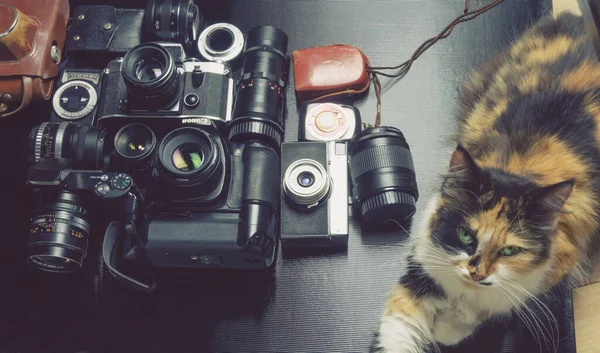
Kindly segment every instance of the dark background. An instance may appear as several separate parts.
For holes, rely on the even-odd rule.
[[[180,352],[276,352],[367,351],[386,296],[404,270],[408,236],[403,232],[362,232],[353,220],[347,253],[281,259],[280,253],[273,271],[264,275],[231,272],[221,273],[170,273],[151,296],[131,292],[99,274],[93,253],[82,274],[71,276],[54,276],[39,273],[24,265],[27,219],[34,211],[24,184],[27,155],[27,136],[31,127],[48,117],[48,105],[38,105],[18,116],[0,122],[1,179],[0,262],[0,352]],[[500,6],[470,22],[458,26],[450,37],[439,42],[417,60],[406,77],[392,87],[385,78],[381,124],[401,128],[412,150],[420,193],[418,210],[422,211],[427,200],[438,184],[438,176],[445,171],[452,146],[443,141],[454,128],[459,85],[471,68],[508,44],[541,16],[551,12],[550,0],[506,0]],[[435,35],[463,11],[463,0],[323,1],[292,0],[278,1],[230,1],[225,18],[245,32],[255,25],[270,24],[283,29],[289,36],[289,54],[292,50],[335,43],[345,43],[359,47],[375,66],[398,64],[407,59],[423,41]],[[289,82],[285,140],[296,140],[298,117],[292,82]],[[558,296],[565,310],[557,314],[566,324],[563,334],[567,343],[560,352],[571,351],[573,336],[568,297]],[[357,103],[364,121],[374,123],[375,97],[372,91]],[[493,344],[507,339],[497,332],[483,341]],[[480,7],[488,1],[471,1],[471,8]],[[507,324],[514,330],[519,324]],[[96,240],[103,230],[96,230]]]

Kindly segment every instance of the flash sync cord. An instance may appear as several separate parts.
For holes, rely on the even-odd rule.
[[[377,101],[377,109],[375,123],[375,128],[381,125],[381,98],[382,88],[378,75],[393,78],[402,78],[407,74],[411,67],[413,62],[428,49],[441,39],[446,38],[451,34],[455,26],[460,23],[469,21],[502,3],[504,0],[495,0],[480,8],[469,12],[470,0],[466,0],[463,14],[456,18],[441,31],[438,35],[427,40],[418,48],[408,60],[396,66],[381,66],[377,67],[371,66],[367,66],[366,70],[371,74]],[[368,124],[364,123],[365,128],[372,127]],[[385,72],[390,70],[398,70],[395,72]]]

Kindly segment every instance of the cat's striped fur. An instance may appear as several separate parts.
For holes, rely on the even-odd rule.
[[[451,158],[449,171],[438,193],[430,200],[422,224],[411,234],[414,244],[407,273],[402,277],[386,303],[373,351],[390,353],[423,352],[426,346],[438,343],[452,346],[467,337],[483,321],[507,315],[565,279],[580,281],[588,270],[597,249],[600,207],[600,63],[585,33],[581,17],[564,14],[541,20],[504,52],[490,59],[473,73],[462,89],[459,133],[456,138],[457,147]],[[542,339],[548,342],[543,351],[551,351],[556,347],[549,329]]]

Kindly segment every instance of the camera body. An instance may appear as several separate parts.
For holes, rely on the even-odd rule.
[[[282,249],[321,248],[342,248],[347,246],[348,238],[348,222],[349,212],[347,152],[347,143],[343,141],[331,141],[329,142],[286,142],[282,144],[281,233],[281,239]]]
[[[213,62],[201,62],[193,58],[186,58],[182,44],[164,42],[153,42],[140,45],[128,52],[124,58],[110,61],[106,67],[102,82],[103,87],[99,100],[98,121],[108,117],[119,117],[126,118],[136,116],[173,116],[178,118],[185,117],[206,117],[211,119],[227,121],[231,120],[233,100],[234,83],[229,70],[225,65]],[[154,80],[160,75],[161,80]]]
[[[361,118],[359,110],[355,107],[351,105],[327,102],[323,103],[315,103],[303,104],[300,108],[299,141],[345,141],[349,140],[361,130]]]
[[[103,71],[65,68],[51,119],[33,128],[29,137],[33,170],[52,161],[68,161],[68,165],[52,164],[55,176],[91,170],[105,179],[104,174],[127,175],[135,185],[124,204],[125,214],[117,209],[101,216],[111,217],[103,239],[103,259],[110,272],[117,280],[133,289],[149,292],[154,288],[128,275],[141,269],[148,270],[153,267],[261,269],[269,267],[274,263],[279,229],[280,156],[285,82],[288,74],[287,35],[274,26],[257,26],[247,33],[238,83],[234,84],[232,69],[224,62],[203,62],[186,56],[181,44],[166,42],[143,43],[126,52],[122,59],[109,60]],[[44,204],[67,216],[65,223],[74,222],[82,229],[90,229],[79,195],[71,196],[67,184],[46,182],[35,189],[43,194],[57,195]],[[40,261],[30,264],[47,271],[54,258],[44,256],[56,249],[71,249],[62,229],[49,229],[46,238],[54,244],[52,249],[31,241],[28,245]],[[61,257],[81,268],[82,256],[70,253]],[[100,193],[112,191],[103,184],[95,186]],[[69,272],[66,267],[54,272]]]
[[[145,220],[141,223],[133,242],[134,246],[148,263],[155,267],[171,267],[267,268],[274,262],[277,236],[279,155],[275,149],[255,141],[235,142],[227,139],[226,129],[212,119],[204,118],[123,118],[113,117],[102,119],[99,123],[113,139],[106,142],[114,145],[117,152],[121,149],[119,141],[119,130],[123,131],[130,126],[144,126],[154,135],[153,151],[142,156],[148,161],[130,161],[120,155],[116,157],[115,165],[131,174],[145,192],[144,198],[149,201],[145,210]],[[186,163],[194,164],[194,156],[200,156],[202,160],[197,167],[182,167]],[[178,146],[193,147],[187,152]]]

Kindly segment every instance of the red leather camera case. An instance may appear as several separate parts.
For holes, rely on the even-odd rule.
[[[334,44],[326,46],[316,47],[293,51],[292,55],[294,68],[294,78],[295,92],[298,103],[312,102],[340,95],[352,95],[362,93],[369,88],[370,76],[366,69],[369,64],[368,58],[358,48],[344,44]]]

